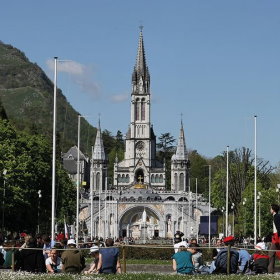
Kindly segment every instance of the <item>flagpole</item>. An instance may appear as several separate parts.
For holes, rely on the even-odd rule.
[[[77,189],[76,198],[76,244],[78,247],[79,235],[79,199],[80,177],[80,121],[81,115],[78,115],[78,134],[77,159],[77,176],[76,185]]]
[[[196,180],[196,222],[197,236],[197,243],[198,241],[199,232],[198,225],[198,209],[197,211],[198,207],[198,199],[197,184],[197,177]]]
[[[225,234],[227,237],[229,233],[228,230],[228,218],[229,214],[228,216],[229,210],[228,211],[229,189],[229,146],[227,146],[227,150],[226,155],[227,155],[226,160],[227,164],[226,162],[226,223],[225,227],[226,226]]]
[[[52,193],[51,222],[51,240],[55,240],[55,175],[56,171],[55,167],[56,159],[56,109],[57,89],[57,61],[58,57],[54,57],[54,90],[53,117],[53,140],[52,167]]]
[[[254,142],[255,150],[254,167],[254,243],[256,246],[257,242],[257,117],[255,114],[254,119]]]

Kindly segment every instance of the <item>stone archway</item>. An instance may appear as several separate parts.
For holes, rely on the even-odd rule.
[[[132,237],[137,240],[137,239],[141,239],[141,228],[147,227],[147,234],[146,239],[150,239],[157,235],[159,235],[162,230],[160,225],[161,219],[157,212],[151,208],[144,205],[140,205],[138,206],[132,207],[123,213],[122,217],[120,218],[119,227],[119,232],[120,236],[125,237]],[[145,224],[143,220],[142,221],[143,216],[144,208],[146,212],[146,219]]]

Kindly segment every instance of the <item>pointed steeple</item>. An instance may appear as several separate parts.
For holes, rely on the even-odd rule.
[[[100,120],[100,118],[99,117],[97,133],[96,136],[95,143],[92,156],[92,160],[100,160],[105,161],[106,159],[104,148],[103,141],[101,133]]]
[[[188,156],[186,147],[185,140],[183,124],[182,119],[181,122],[181,126],[180,133],[177,146],[175,157],[174,159],[179,160],[188,160]]]
[[[132,76],[132,83],[137,86],[134,91],[137,90],[137,93],[149,93],[150,76],[149,73],[148,67],[146,63],[146,62],[143,37],[143,31],[142,33],[143,26],[140,26],[140,33],[139,37],[137,55],[136,62]]]

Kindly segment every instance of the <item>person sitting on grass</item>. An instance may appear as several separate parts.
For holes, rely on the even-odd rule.
[[[180,246],[178,249],[178,253],[177,251],[172,257],[173,261],[173,270],[180,274],[193,274],[194,270],[194,267],[192,259],[192,253],[186,250],[188,249],[184,246]]]
[[[62,261],[60,257],[58,257],[58,253],[56,249],[51,249],[50,252],[50,257],[47,258],[45,262],[46,268],[47,268],[47,272],[51,274],[56,273],[57,273],[61,272],[62,266]]]
[[[112,238],[108,238],[105,242],[106,248],[104,248],[100,249],[99,259],[98,264],[97,270],[99,273],[108,274],[112,274],[121,273],[121,267],[119,259],[119,248],[113,247],[114,243],[114,241]]]
[[[268,271],[269,257],[267,253],[262,250],[266,250],[266,246],[264,242],[259,242],[261,243],[257,243],[255,247],[256,251],[252,256],[253,263],[252,263],[251,267],[252,271],[258,274],[268,273]]]
[[[90,266],[89,270],[88,270],[83,273],[88,274],[93,274],[98,273],[97,268],[99,260],[99,250],[98,246],[95,245],[90,248],[90,253],[89,253],[90,255],[94,260],[92,264]]]
[[[199,245],[194,243],[191,243],[188,248],[187,251],[191,252],[192,254],[192,260],[194,267],[195,271],[199,271],[198,270],[203,264],[202,253],[198,250]]]
[[[223,273],[227,273],[227,264],[228,252],[228,248],[226,247],[222,249],[221,249],[218,254],[215,261],[215,270],[212,272],[216,274]],[[238,269],[239,252],[231,248],[230,251],[230,273],[236,273]],[[233,246],[235,242],[235,240],[233,236],[229,236],[223,239],[223,241],[226,246]]]

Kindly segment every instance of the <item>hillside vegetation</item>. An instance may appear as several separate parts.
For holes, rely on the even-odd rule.
[[[43,134],[49,137],[52,135],[53,109],[53,83],[36,63],[31,63],[24,53],[10,45],[0,42],[0,96],[1,102],[9,120],[15,125],[17,129],[26,131],[33,134],[34,133]],[[69,148],[77,143],[77,132],[78,112],[74,110],[60,90],[57,91],[57,128],[58,140],[61,150],[65,152]],[[81,119],[81,149],[88,154],[90,154],[91,146],[94,142],[96,129],[83,119]]]

